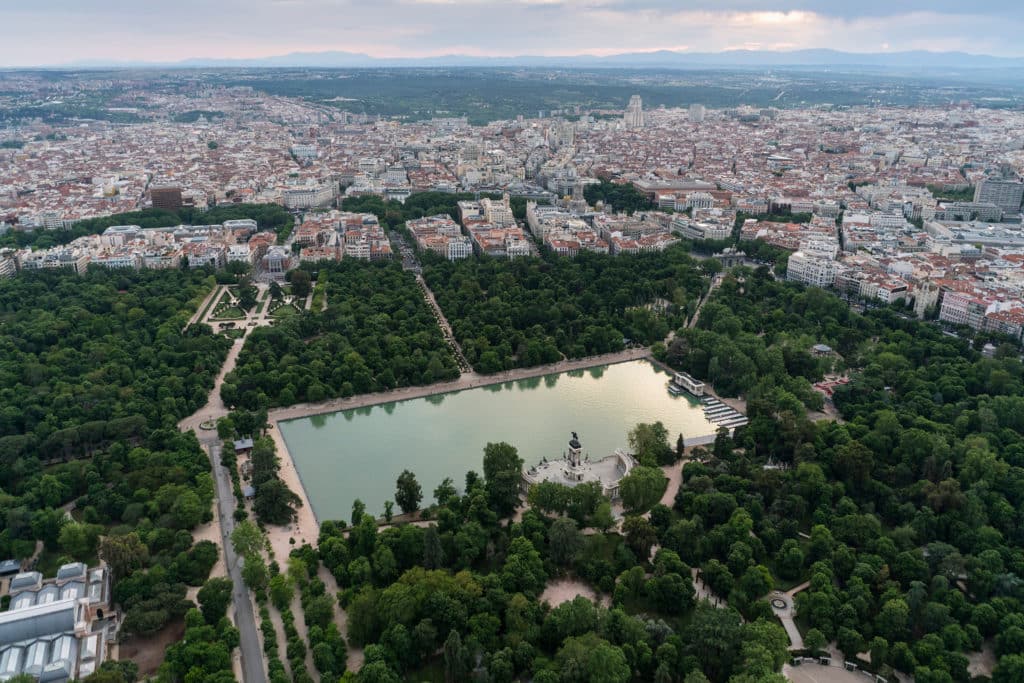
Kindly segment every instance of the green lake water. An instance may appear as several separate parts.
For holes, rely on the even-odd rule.
[[[692,398],[671,395],[667,390],[668,375],[642,360],[546,376],[281,422],[280,428],[318,520],[349,519],[353,500],[359,497],[371,513],[382,514],[385,500],[394,500],[396,479],[403,469],[414,471],[422,487],[425,505],[431,503],[433,490],[445,477],[451,477],[461,491],[467,470],[482,472],[482,451],[488,442],[505,441],[515,446],[527,465],[562,456],[573,431],[577,431],[585,453],[597,460],[619,448],[627,449],[627,433],[636,423],[662,421],[668,429],[672,446],[680,432],[688,442],[715,434],[715,426],[706,420],[700,405]]]

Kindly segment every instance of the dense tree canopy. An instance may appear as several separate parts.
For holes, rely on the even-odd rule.
[[[328,309],[282,319],[272,327],[256,328],[250,333],[236,367],[222,387],[221,394],[226,404],[251,409],[291,404],[447,380],[458,376],[458,367],[412,275],[402,271],[399,263],[366,263],[351,259],[335,264],[321,264],[320,275],[328,274],[326,293]]]
[[[468,259],[457,263],[430,258],[424,274],[470,363],[478,372],[487,373],[560,361],[563,356],[573,358],[622,350],[625,338],[647,344],[662,340],[671,328],[680,324],[706,290],[707,282],[685,251],[675,248],[663,252],[613,257],[584,253],[572,260],[550,255],[540,259]]]

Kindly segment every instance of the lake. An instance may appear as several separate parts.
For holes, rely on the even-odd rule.
[[[668,429],[672,446],[682,432],[687,442],[714,434],[716,427],[705,418],[700,404],[691,397],[670,395],[666,387],[669,376],[645,359],[447,393],[280,422],[279,427],[318,519],[349,519],[353,500],[359,497],[372,515],[382,515],[385,500],[394,500],[396,479],[404,468],[413,471],[422,487],[424,506],[433,502],[433,489],[447,476],[462,490],[466,471],[482,472],[483,449],[488,442],[505,441],[515,446],[527,465],[562,456],[573,431],[577,431],[585,453],[598,460],[619,448],[628,449],[627,433],[636,423],[661,421]]]

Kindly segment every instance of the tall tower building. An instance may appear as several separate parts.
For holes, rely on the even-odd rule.
[[[996,204],[1006,213],[1015,215],[1020,212],[1022,203],[1024,199],[1024,182],[1016,178],[1001,178],[994,177],[981,180],[975,188],[974,203],[982,202]]]
[[[701,104],[691,104],[689,107],[689,120],[693,123],[699,123],[703,122],[705,115],[705,107]]]
[[[644,124],[644,115],[643,111],[642,100],[639,95],[633,95],[630,100],[624,115],[624,124],[626,128],[633,129],[643,128]]]

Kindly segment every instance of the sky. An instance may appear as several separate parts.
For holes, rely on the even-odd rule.
[[[89,61],[171,62],[191,58],[254,58],[298,52],[339,51],[363,53],[378,57],[418,57],[457,54],[481,56],[611,54],[664,49],[708,53],[733,49],[782,50],[828,48],[854,52],[879,52],[908,50],[957,51],[1012,57],[1024,56],[1024,2],[1020,0],[963,1],[959,0],[793,0],[786,2],[741,0],[0,0],[0,66],[56,65]]]

